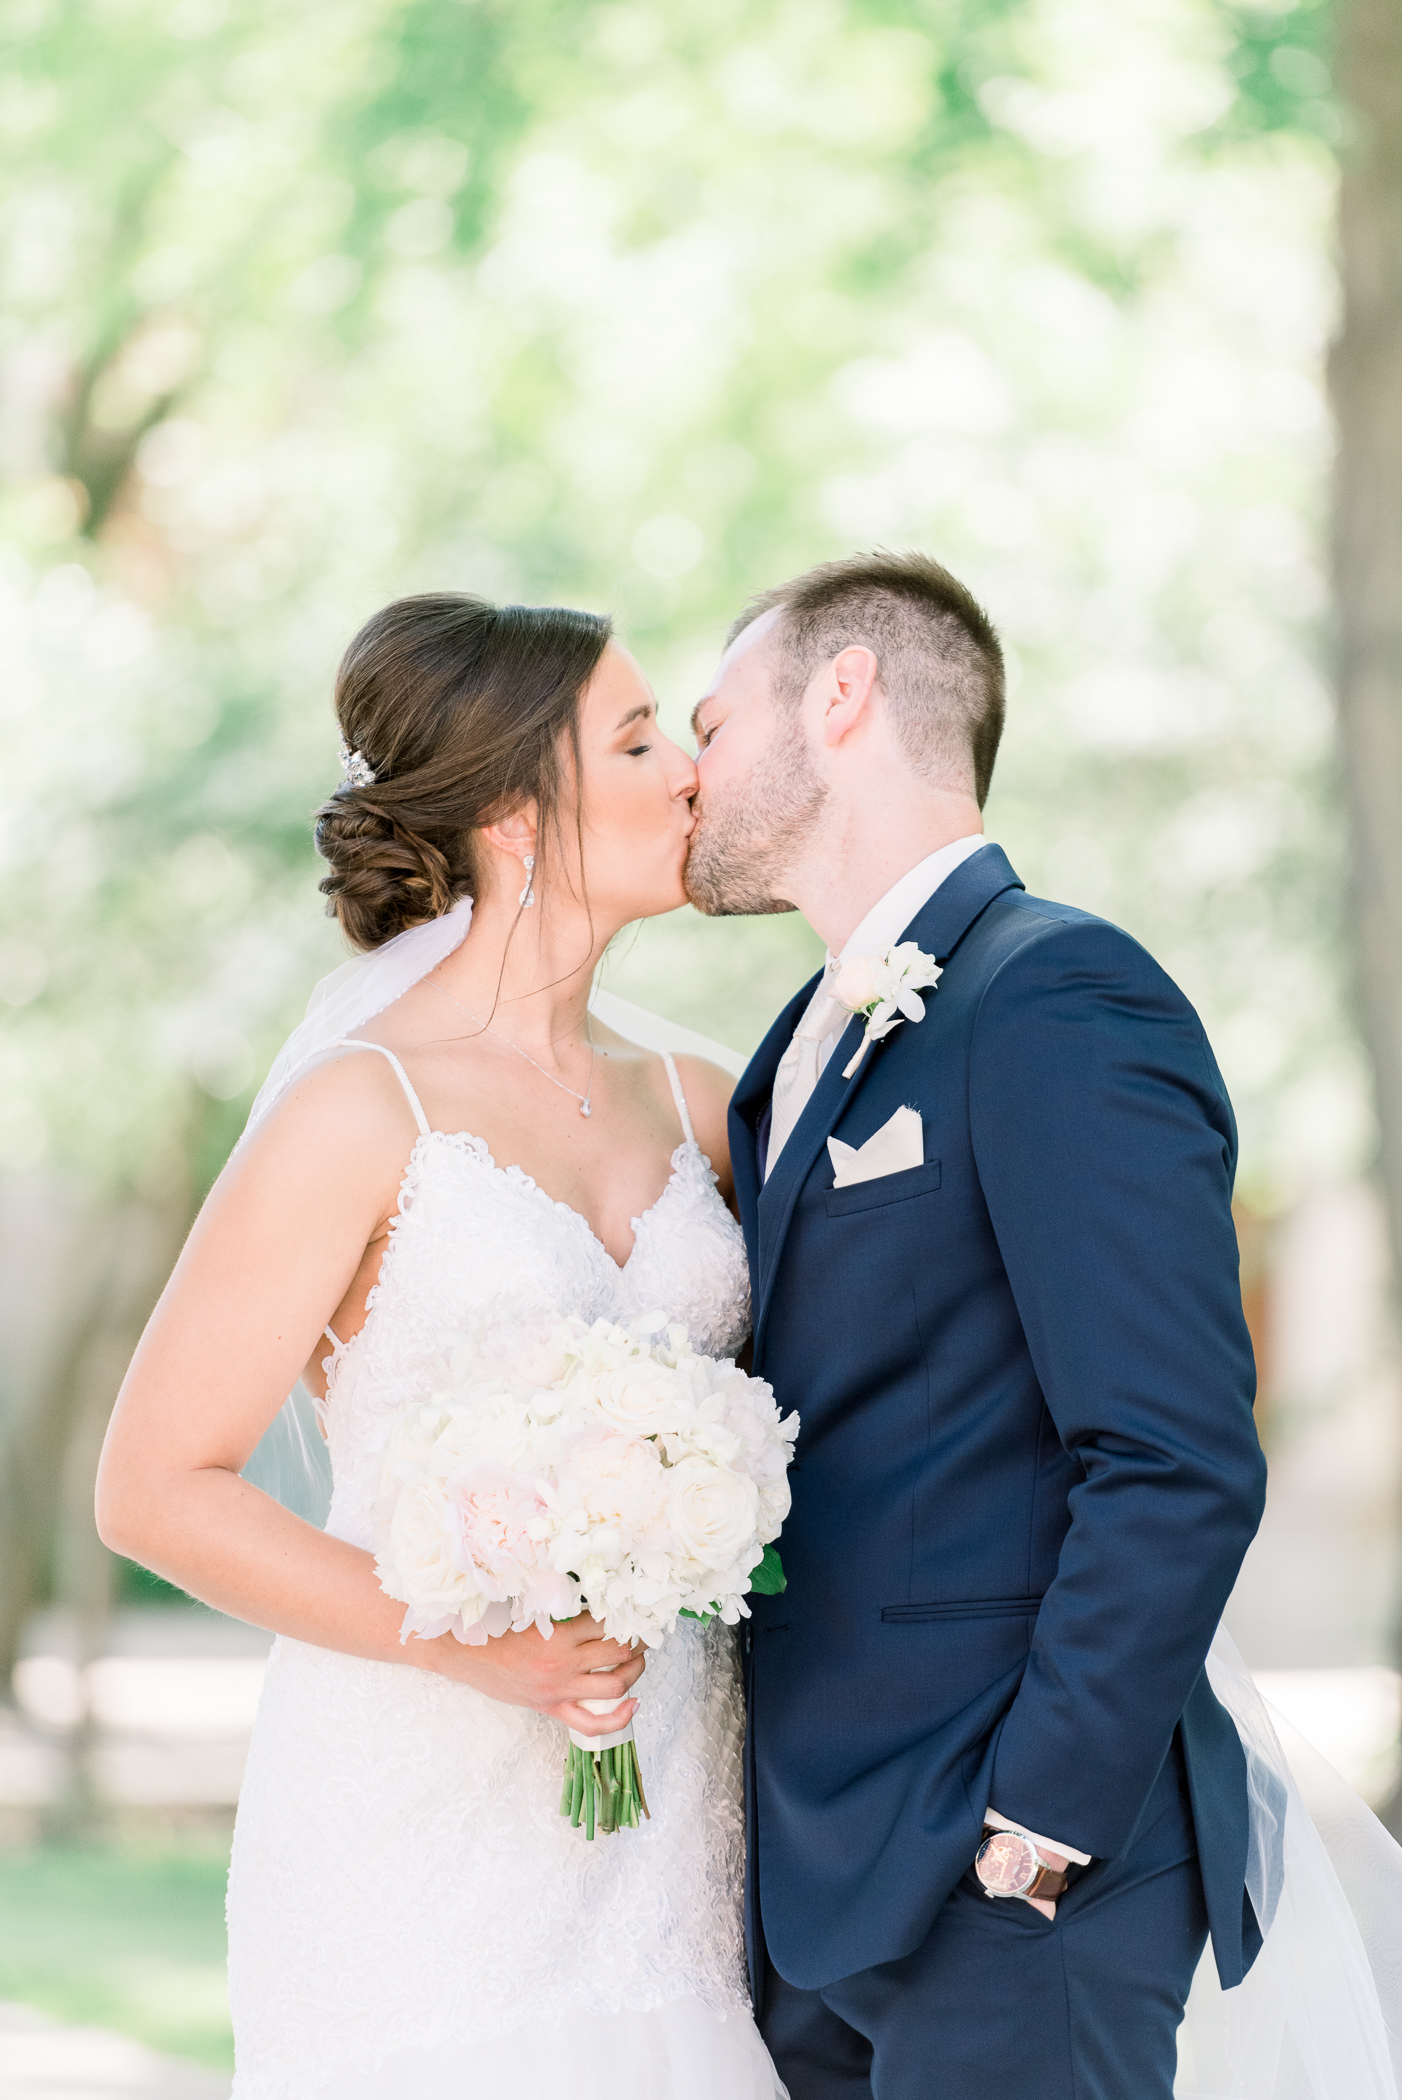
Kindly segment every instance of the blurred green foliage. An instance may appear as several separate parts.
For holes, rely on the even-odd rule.
[[[188,1594],[139,1564],[121,1557],[118,1562],[113,1588],[112,1602],[116,1606],[188,1606]]]
[[[1239,136],[1271,129],[1310,133],[1332,145],[1341,142],[1343,118],[1333,97],[1330,73],[1333,41],[1333,10],[1328,0],[1292,0],[1285,6],[1237,6],[1226,10],[1233,37],[1228,63],[1237,87],[1224,121],[1224,131]]]
[[[0,887],[0,1165],[75,1168],[118,1183],[177,1168],[203,1187],[228,1149],[262,1064],[338,946],[319,911],[307,815],[336,777],[327,695],[338,650],[372,607],[402,590],[448,586],[613,608],[679,733],[726,622],[749,590],[856,544],[921,543],[984,595],[1011,648],[1014,713],[988,819],[1030,884],[1114,915],[1151,943],[1203,1008],[1243,1117],[1246,1185],[1269,1202],[1367,1152],[1366,1092],[1344,1007],[1317,538],[1327,440],[1319,368],[1331,317],[1326,10],[1171,0],[722,0],[702,11],[629,0],[351,0],[292,9],[246,0],[12,0],[0,21],[0,179],[7,193],[0,344],[0,740],[7,756]],[[623,942],[616,987],[747,1048],[817,954],[796,920],[715,925],[682,913]]]
[[[178,1849],[47,1847],[41,1850],[0,1853],[0,1997],[24,2001],[65,2020],[116,2028],[162,2050],[224,2068],[233,2062],[225,1979],[224,1889],[228,1862],[227,1846],[212,1839]]]

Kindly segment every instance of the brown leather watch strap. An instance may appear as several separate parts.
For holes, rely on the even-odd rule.
[[[1048,1865],[1039,1863],[1037,1873],[1028,1889],[1023,1892],[1024,1899],[1040,1898],[1057,1899],[1065,1893],[1068,1886],[1068,1874],[1063,1870],[1053,1868]]]
[[[1036,1898],[1054,1900],[1064,1895],[1069,1884],[1068,1872],[1043,1863],[1039,1859],[1037,1871],[1029,1887],[1020,1893],[1024,1901]],[[985,1824],[982,1835],[984,1841],[1005,1834],[999,1826]]]

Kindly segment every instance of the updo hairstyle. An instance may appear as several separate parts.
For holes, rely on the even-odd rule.
[[[316,813],[315,843],[329,870],[319,885],[351,943],[373,950],[407,927],[440,915],[480,883],[477,833],[532,800],[539,812],[535,881],[539,886],[548,837],[558,837],[564,774],[561,746],[568,737],[579,779],[579,701],[612,635],[608,617],[564,608],[512,605],[497,607],[469,595],[443,593],[401,598],[374,615],[353,639],[336,673],[335,710],[346,742],[376,774],[371,786],[342,785]]]

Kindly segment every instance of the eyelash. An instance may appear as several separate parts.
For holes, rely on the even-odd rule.
[[[651,744],[642,744],[629,748],[624,755],[635,756],[644,755],[652,749]]]

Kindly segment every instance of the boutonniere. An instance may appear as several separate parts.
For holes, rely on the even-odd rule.
[[[858,1049],[844,1069],[843,1078],[851,1079],[871,1043],[884,1039],[904,1018],[918,1023],[924,1016],[924,1004],[919,992],[937,987],[943,968],[913,942],[901,942],[879,957],[852,957],[840,963],[833,972],[830,987],[832,996],[851,1013],[866,1016],[866,1029]]]

